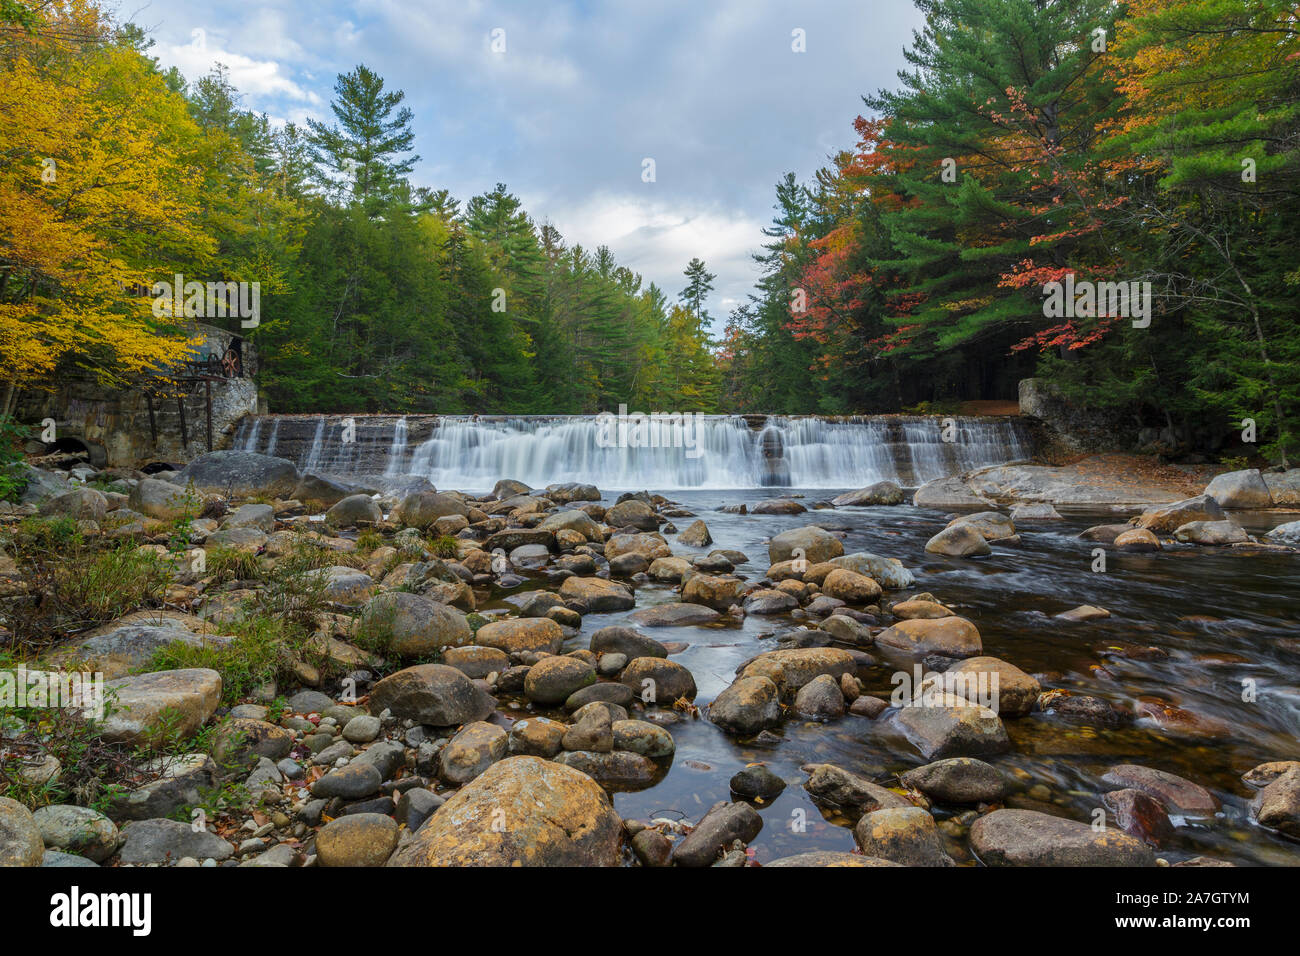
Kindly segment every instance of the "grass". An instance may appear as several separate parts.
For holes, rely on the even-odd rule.
[[[443,559],[453,559],[459,556],[458,541],[453,535],[439,535],[428,540],[429,548],[436,557]]]

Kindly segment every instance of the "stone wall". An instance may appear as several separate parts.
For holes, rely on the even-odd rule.
[[[1071,452],[1086,452],[1109,451],[1132,448],[1136,439],[1134,428],[1115,415],[1081,407],[1068,401],[1056,387],[1039,378],[1022,379],[1019,384],[1019,405],[1021,415],[1034,420],[1040,429],[1039,441],[1044,450],[1056,449]]]

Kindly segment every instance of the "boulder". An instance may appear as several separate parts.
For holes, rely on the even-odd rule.
[[[973,757],[952,757],[933,762],[906,772],[900,777],[903,783],[940,803],[961,804],[994,803],[1003,799],[1011,792],[1010,781],[996,768]]]
[[[316,835],[315,846],[318,865],[324,867],[379,867],[384,865],[397,846],[399,835],[398,824],[391,816],[378,813],[354,813],[331,820]]]
[[[883,588],[889,590],[899,590],[911,587],[914,583],[914,576],[898,559],[884,557],[864,552],[857,552],[830,559],[827,563],[833,568],[844,568],[871,578]],[[805,580],[814,581],[813,573],[814,569],[810,568]],[[827,575],[822,575],[815,579],[820,582]]]
[[[573,692],[596,682],[596,675],[593,666],[582,658],[566,656],[550,656],[542,659],[532,666],[525,679],[524,686],[525,694],[531,702],[544,706],[554,706],[563,703]]]
[[[158,747],[193,736],[214,713],[220,700],[222,681],[218,671],[204,668],[194,668],[138,674],[107,681],[104,687],[113,708],[97,725],[99,734],[109,742]]]
[[[945,529],[929,539],[925,546],[925,550],[930,553],[956,557],[980,556],[990,554],[991,549],[987,541],[976,528],[966,524],[956,524]]]
[[[708,707],[708,717],[715,724],[730,733],[742,736],[750,736],[780,723],[781,716],[779,687],[766,676],[751,676],[739,678],[721,692]]]
[[[665,603],[642,608],[629,615],[629,619],[635,623],[647,627],[663,627],[701,625],[711,623],[719,619],[721,615],[719,611],[701,605],[686,603]]]
[[[707,526],[703,520],[698,519],[677,535],[678,543],[686,547],[695,548],[705,548],[714,542]]]
[[[745,664],[740,673],[740,678],[755,677],[765,677],[772,681],[784,694],[793,695],[806,684],[821,675],[828,675],[838,681],[845,674],[856,675],[857,660],[851,652],[842,649],[826,647],[815,647],[776,650],[761,654]]]
[[[1144,552],[1162,550],[1159,540],[1152,531],[1142,528],[1135,528],[1124,532],[1115,538],[1113,543],[1116,548],[1123,551]]]
[[[898,711],[895,720],[926,760],[955,756],[975,756],[1007,752],[1010,748],[1010,740],[999,716],[987,707],[977,705],[955,695],[935,694],[924,703],[905,706]]]
[[[851,604],[869,604],[878,599],[882,592],[880,585],[871,578],[848,569],[836,568],[827,575],[822,584],[822,589],[825,594]]]
[[[383,517],[380,507],[369,495],[357,494],[343,498],[327,510],[325,518],[326,524],[333,528],[346,528],[361,525],[373,525],[381,521]]]
[[[974,657],[980,655],[983,649],[979,632],[973,623],[962,617],[951,616],[936,618],[917,618],[900,621],[875,636],[876,644],[901,650],[917,656],[936,654],[958,658]]]
[[[558,654],[564,639],[564,631],[558,623],[548,617],[531,617],[490,622],[480,627],[475,636],[475,641],[482,646],[501,650],[508,654],[517,654],[533,651],[543,651],[549,654]]]
[[[286,459],[245,451],[222,450],[205,453],[194,459],[176,476],[175,483],[183,489],[191,484],[199,494],[217,494],[229,498],[262,496],[289,499],[298,484],[300,476],[294,464]]]
[[[838,680],[825,673],[814,678],[797,691],[794,702],[794,711],[806,719],[824,720],[838,719],[843,716],[846,710],[845,700]]]
[[[714,806],[673,850],[672,859],[675,865],[689,867],[704,867],[712,865],[720,852],[739,840],[743,843],[750,843],[762,828],[762,819],[754,808],[746,802],[722,803]]]
[[[404,497],[392,512],[393,519],[408,527],[426,530],[439,518],[451,515],[469,516],[469,508],[460,498],[447,494],[429,491],[419,491]]]
[[[1220,802],[1205,788],[1175,774],[1135,764],[1122,764],[1111,767],[1101,779],[1108,790],[1134,789],[1143,792],[1158,800],[1169,812],[1183,816],[1203,818],[1213,816],[1221,807]]]
[[[146,666],[156,653],[171,644],[178,643],[196,649],[205,647],[217,650],[229,646],[234,637],[198,633],[182,622],[163,618],[156,624],[130,623],[111,625],[62,646],[50,656],[50,660],[64,665],[76,663],[103,674],[106,680],[123,677]]]
[[[1265,534],[1265,540],[1270,543],[1292,546],[1300,546],[1300,521],[1293,521],[1278,525]]]
[[[982,703],[986,700],[992,700],[987,706],[1000,716],[1025,716],[1034,710],[1042,688],[1037,680],[1017,667],[996,657],[980,656],[966,659],[921,685],[923,693],[933,686],[974,703]]]
[[[1250,815],[1260,826],[1281,832],[1292,838],[1300,838],[1300,768],[1293,768],[1280,775],[1257,794],[1251,804]]]
[[[602,540],[599,524],[583,511],[574,509],[557,512],[547,517],[535,527],[535,531],[553,534],[560,531],[567,530],[576,531],[588,541],[594,542]]]
[[[96,863],[101,863],[116,851],[119,841],[118,827],[107,816],[94,809],[72,805],[54,805],[38,808],[32,816],[40,832],[40,837],[45,847],[84,857]],[[4,861],[4,851],[0,849],[0,862]]]
[[[989,506],[991,502],[972,491],[960,478],[951,477],[931,480],[920,486],[913,495],[913,506],[920,508],[930,508],[942,510],[956,510],[968,508],[980,508]]]
[[[614,528],[632,527],[644,531],[655,531],[658,527],[658,519],[652,507],[642,500],[634,498],[617,503],[605,513],[605,523]]]
[[[1203,495],[1147,509],[1134,522],[1138,528],[1146,529],[1154,533],[1171,533],[1179,527],[1192,521],[1220,521],[1225,519],[1226,515],[1219,503],[1213,496]]]
[[[794,558],[801,558],[811,564],[826,562],[844,554],[843,545],[839,539],[824,529],[812,526],[808,526],[783,532],[770,539],[768,548],[770,563],[774,564]]]
[[[1274,507],[1292,507],[1300,505],[1300,468],[1294,468],[1282,473],[1275,473],[1271,472],[1263,475],[1263,479],[1268,490]]]
[[[629,660],[639,657],[668,657],[668,651],[662,643],[630,627],[618,626],[612,626],[599,629],[593,633],[590,643],[590,650],[595,654],[616,653],[625,655]]]
[[[217,835],[206,830],[197,830],[190,824],[164,818],[129,822],[122,830],[123,842],[118,858],[122,863],[137,864],[152,864],[175,863],[186,856],[198,860],[213,859],[219,862],[233,856],[236,848]]]
[[[750,509],[750,513],[756,515],[791,515],[804,513],[808,510],[799,502],[788,498],[774,498],[760,501]]]
[[[493,711],[496,701],[456,668],[440,664],[423,664],[407,668],[384,678],[372,687],[369,706],[377,713],[386,708],[399,719],[409,718],[418,723],[441,727],[453,726],[486,719]]]
[[[1221,507],[1240,510],[1254,510],[1272,508],[1274,503],[1269,488],[1258,468],[1224,473],[1215,477],[1205,489],[1205,495],[1215,500]]]
[[[6,797],[0,797],[0,867],[37,867],[42,865],[44,846],[40,829],[32,814],[23,804]]]
[[[501,673],[509,668],[509,657],[505,651],[495,647],[472,645],[463,647],[446,648],[441,655],[441,663],[455,668],[471,679],[482,679],[493,673]]]
[[[618,863],[623,828],[604,791],[591,777],[571,767],[530,756],[510,756],[492,765],[451,797],[387,863],[391,866],[614,866]]]
[[[902,487],[891,481],[880,481],[872,484],[856,491],[843,493],[832,499],[832,504],[838,507],[856,506],[898,505],[904,501],[904,493]]]
[[[401,657],[420,657],[433,654],[445,647],[464,646],[474,642],[474,635],[466,617],[462,612],[423,595],[399,591],[391,591],[377,595],[366,602],[361,611],[357,626],[360,632],[373,634],[383,645],[385,650]]]
[[[606,542],[604,553],[606,558],[610,560],[629,553],[640,553],[649,561],[672,556],[671,549],[662,535],[657,533],[616,534]]]
[[[564,580],[559,593],[563,599],[583,604],[591,613],[603,613],[629,609],[635,606],[635,599],[630,591],[622,585],[598,577],[569,577]]]
[[[567,504],[576,501],[598,501],[602,498],[600,491],[593,485],[573,482],[548,485],[545,489],[546,497],[558,504]]]
[[[636,697],[644,703],[655,703],[665,706],[670,706],[679,699],[694,700],[697,690],[693,676],[687,668],[673,661],[655,657],[634,658],[621,673],[620,682],[631,689]]]
[[[443,782],[453,786],[463,785],[478,776],[492,764],[506,756],[508,741],[508,734],[502,727],[486,722],[478,721],[467,724],[448,742],[439,755],[439,775]]]
[[[1090,825],[1035,811],[1018,809],[1001,809],[979,818],[970,829],[970,846],[984,864],[990,866],[1153,866],[1155,861],[1152,852],[1139,840],[1114,828],[1095,830]]]
[[[740,596],[744,584],[738,578],[717,576],[698,573],[689,577],[682,586],[682,601],[686,603],[697,604],[723,611],[740,602]]]
[[[945,849],[943,840],[931,814],[919,807],[877,809],[863,815],[855,825],[854,834],[858,844],[866,856],[887,859],[908,866],[947,867],[956,865]]]
[[[86,520],[101,523],[108,511],[108,501],[104,494],[93,488],[79,487],[46,500],[40,506],[38,513],[43,516],[56,515],[64,515],[79,520]]]
[[[1203,545],[1218,545],[1223,546],[1248,542],[1251,538],[1240,525],[1230,519],[1212,522],[1196,521],[1179,526],[1174,532],[1175,539],[1181,542]]]
[[[290,497],[294,500],[326,508],[330,507],[352,494],[352,489],[335,481],[313,474],[303,474]]]
[[[906,808],[914,806],[906,798],[886,788],[831,764],[813,764],[803,768],[810,773],[804,787],[817,802],[861,813],[888,808]]]
[[[659,774],[659,768],[651,759],[639,754],[621,750],[612,750],[608,752],[576,751],[565,752],[556,758],[558,762],[586,774],[608,791],[632,791],[644,789],[654,784]]]
[[[185,489],[169,482],[151,478],[143,478],[132,488],[129,496],[128,505],[131,510],[159,520],[168,521],[181,517],[188,510],[197,513],[198,507],[197,496],[192,497],[188,496]]]

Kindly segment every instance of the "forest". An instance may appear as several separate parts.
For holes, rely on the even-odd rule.
[[[754,240],[763,276],[748,301],[723,318],[705,308],[714,277],[699,258],[685,264],[681,289],[660,289],[618,262],[609,247],[587,248],[530,216],[505,183],[468,198],[414,184],[419,120],[374,69],[362,64],[336,78],[329,120],[279,126],[244,107],[223,66],[192,83],[150,56],[151,38],[89,0],[0,2],[0,354],[5,370],[4,415],[15,389],[47,387],[76,369],[122,387],[165,372],[186,349],[184,329],[154,317],[147,292],[161,277],[260,283],[261,321],[249,334],[261,354],[260,388],[272,411],[591,413],[618,406],[686,411],[845,414],[935,408],[970,399],[1015,399],[1018,379],[1040,375],[1082,406],[1114,413],[1116,421],[1213,438],[1255,421],[1265,456],[1294,454],[1300,421],[1300,271],[1293,253],[1300,169],[1300,38],[1293,3],[1225,0],[915,0],[924,17],[894,88],[864,94],[862,116],[845,118],[846,146],[806,182],[789,172],[776,183],[773,224]],[[1102,307],[1060,320],[1044,308],[1045,288],[1068,277],[1072,283],[1150,283],[1153,313],[1143,326]]]

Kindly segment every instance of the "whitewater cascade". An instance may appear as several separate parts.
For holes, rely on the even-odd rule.
[[[514,478],[537,488],[556,482],[589,482],[608,489],[850,488],[888,479],[908,487],[980,467],[1022,459],[1030,453],[1023,424],[1014,417],[874,416],[838,419],[764,416],[701,416],[683,432],[680,422],[662,429],[660,447],[601,447],[610,432],[595,416],[351,416],[286,415],[245,418],[236,434],[234,448],[288,457],[303,471],[342,479],[424,477],[438,487],[470,491],[489,489],[500,478]]]

